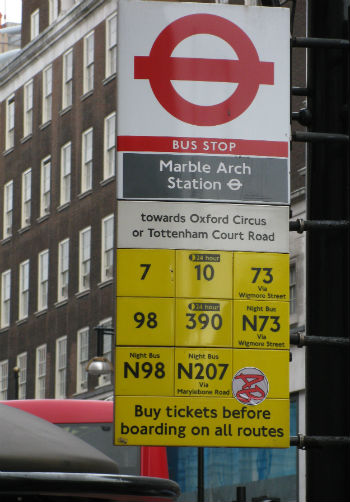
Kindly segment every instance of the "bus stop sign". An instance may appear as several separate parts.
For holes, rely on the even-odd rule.
[[[234,23],[229,20],[213,14],[192,14],[176,20],[167,26],[156,39],[151,49],[149,56],[134,56],[134,79],[148,79],[154,94],[161,105],[173,116],[187,123],[199,126],[214,126],[232,121],[246,110],[254,99],[256,95],[260,85],[274,85],[274,62],[260,62],[256,48],[246,33]],[[177,45],[189,37],[200,34],[211,35],[220,38],[230,45],[239,58],[237,60],[172,57],[172,53]],[[198,105],[190,102],[183,97],[173,88],[172,80],[191,81],[237,83],[238,85],[232,94],[224,101],[214,105]]]

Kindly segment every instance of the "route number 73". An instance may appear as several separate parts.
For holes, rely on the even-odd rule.
[[[273,281],[272,268],[251,267],[251,271],[255,271],[254,278],[253,277],[252,283],[256,283],[260,275],[260,278],[264,283],[269,284]]]

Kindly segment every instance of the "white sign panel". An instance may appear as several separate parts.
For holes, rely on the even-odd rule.
[[[285,206],[262,206],[201,203],[180,203],[144,201],[119,201],[117,211],[117,236],[118,248],[182,249],[224,250],[287,253],[289,249],[289,208]]]
[[[290,124],[289,126],[289,44],[289,9],[237,6],[217,4],[191,4],[163,2],[141,2],[123,0],[119,2],[118,21],[118,198],[149,199],[138,186],[130,185],[130,179],[138,177],[145,160],[155,171],[164,152],[188,156],[201,155],[218,157],[212,162],[219,162],[219,156],[236,156],[255,157],[257,167],[267,171],[266,176],[275,176],[268,169],[269,159],[278,159],[282,170],[277,176],[284,182],[283,188],[271,188],[266,200],[258,198],[261,203],[288,203],[285,194],[288,190]],[[225,200],[247,202],[257,202],[232,191],[221,194],[196,193],[192,199],[188,192],[180,192],[169,196],[177,200]],[[133,152],[144,153],[137,159],[124,157]],[[165,187],[160,195],[155,194],[154,198],[164,198]],[[254,184],[258,184],[259,176],[254,174]],[[131,172],[127,178],[125,169]],[[259,159],[264,160],[260,168]],[[148,159],[149,152],[154,156]]]
[[[290,42],[289,9],[189,3],[119,1],[118,13],[120,21],[118,28],[118,92],[122,99],[118,102],[119,135],[134,136],[191,136],[211,138],[237,138],[264,141],[289,141],[289,60]],[[206,153],[216,153],[218,146],[214,140],[201,146],[210,150]],[[201,147],[199,143],[188,145],[189,149]]]

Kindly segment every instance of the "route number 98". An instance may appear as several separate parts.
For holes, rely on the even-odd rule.
[[[141,328],[145,323],[148,328],[152,329],[156,328],[158,324],[156,318],[157,320],[157,314],[154,312],[150,312],[146,314],[142,312],[136,312],[133,317],[135,322],[137,323],[136,328]]]

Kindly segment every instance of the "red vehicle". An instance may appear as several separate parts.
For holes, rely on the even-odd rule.
[[[113,401],[62,399],[64,400],[46,399],[43,400],[17,400],[1,401],[1,403],[17,408],[37,416],[59,426],[90,444],[110,457],[117,462],[121,473],[164,478],[168,478],[168,471],[166,447],[158,447],[113,446]]]

